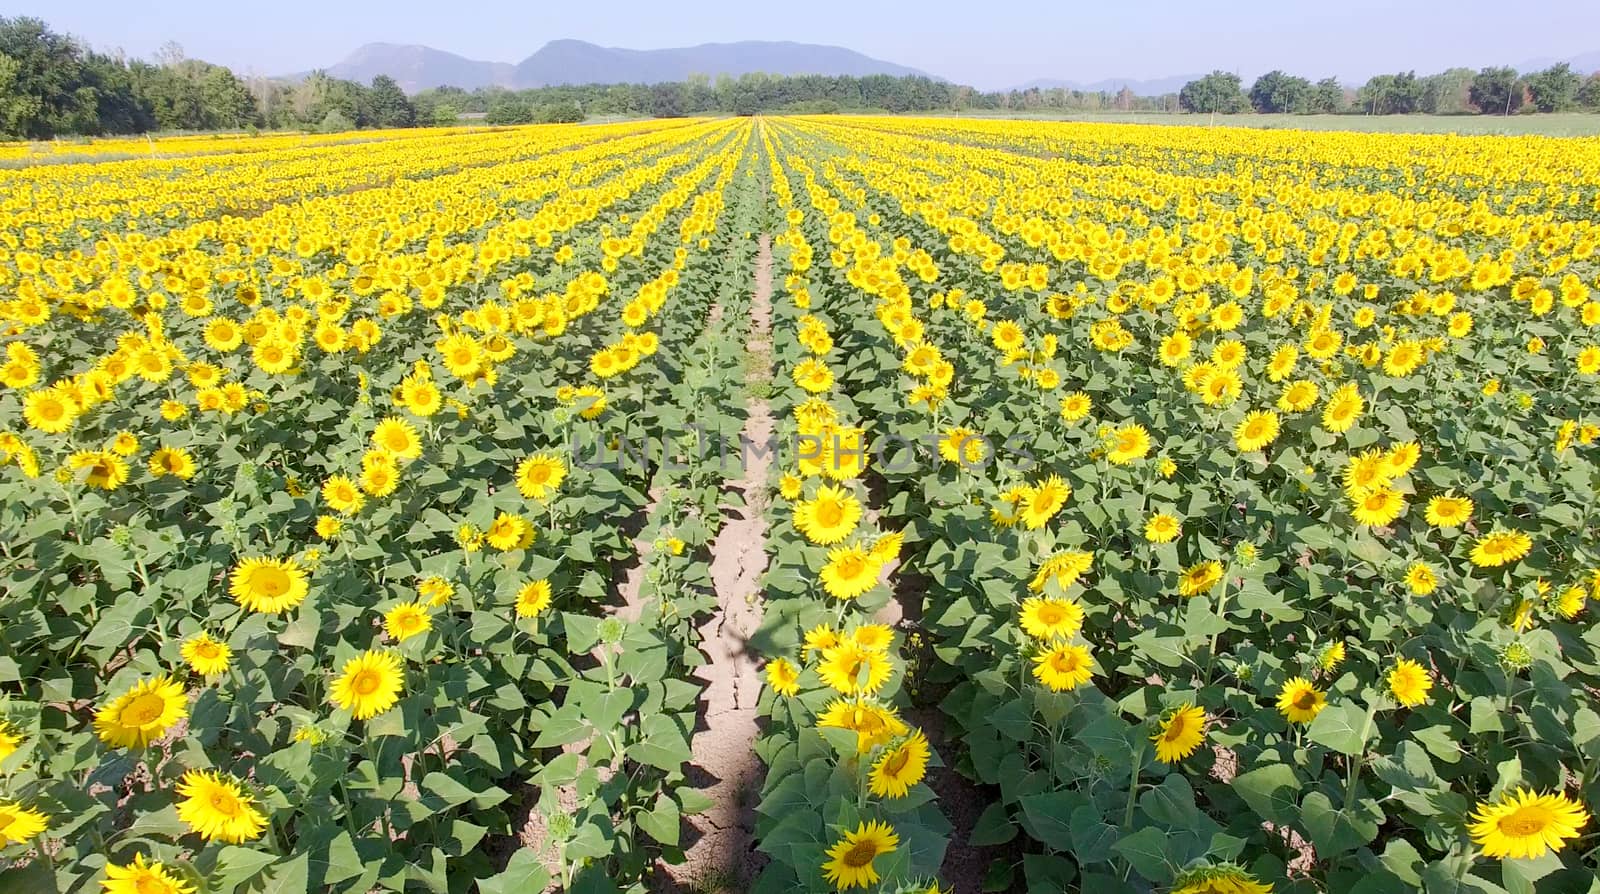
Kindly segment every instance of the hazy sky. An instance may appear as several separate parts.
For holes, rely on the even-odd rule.
[[[1307,76],[1362,80],[1375,72],[1410,69],[1425,73],[1456,65],[1516,64],[1600,51],[1600,4],[1587,0],[1342,0],[1315,4],[1286,0],[1241,0],[1225,4],[1172,0],[1119,0],[1115,2],[879,2],[875,0],[759,0],[560,2],[490,0],[357,2],[278,0],[252,4],[194,0],[130,3],[125,0],[8,0],[6,15],[35,15],[101,49],[120,48],[132,56],[148,57],[168,39],[180,43],[188,55],[228,65],[243,73],[278,74],[331,65],[366,42],[420,43],[480,60],[518,62],[551,38],[577,38],[612,47],[655,48],[744,39],[787,40],[840,45],[963,83],[994,90],[1042,77],[1089,81],[1112,77],[1146,79],[1224,68],[1248,77],[1276,67]]]

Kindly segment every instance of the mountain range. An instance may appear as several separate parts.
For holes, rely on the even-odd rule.
[[[576,39],[552,40],[530,56],[516,64],[477,60],[421,45],[368,43],[325,70],[332,76],[368,83],[378,74],[393,77],[408,94],[445,85],[471,90],[484,87],[527,88],[565,84],[679,82],[697,74],[712,77],[760,72],[781,75],[813,74],[862,76],[871,74],[936,76],[906,66],[870,57],[843,47],[782,41],[749,41],[703,44],[690,47],[644,50],[603,47]],[[1115,93],[1126,87],[1140,97],[1175,93],[1201,73],[1147,79],[1109,78],[1089,82],[1049,78],[1037,79],[1008,89],[1063,89]],[[1600,51],[1568,57],[1530,60],[1515,67],[1526,74],[1565,60],[1580,74],[1600,69]]]
[[[408,94],[445,85],[469,89],[496,86],[517,89],[566,84],[677,82],[698,74],[712,77],[760,72],[781,75],[817,74],[863,76],[877,73],[894,76],[927,75],[915,69],[880,60],[840,47],[780,41],[750,41],[703,44],[691,47],[648,50],[609,48],[582,41],[566,39],[551,41],[517,64],[476,60],[424,46],[369,43],[326,70],[329,75],[366,83],[379,74],[393,77]]]

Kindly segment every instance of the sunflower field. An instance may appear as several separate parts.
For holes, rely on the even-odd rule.
[[[722,890],[940,892],[1600,892],[1600,545],[1600,139],[1396,135],[888,117],[820,116],[372,132],[357,141],[325,137],[176,137],[134,155],[94,142],[62,162],[0,168],[0,890],[156,894]],[[760,512],[758,628],[730,649],[707,648],[730,598],[716,578],[730,505]],[[757,768],[734,854],[705,855],[709,749],[733,747]],[[754,739],[729,741],[705,700],[721,654],[738,651],[761,665]],[[770,481],[741,492],[741,467],[769,453]]]

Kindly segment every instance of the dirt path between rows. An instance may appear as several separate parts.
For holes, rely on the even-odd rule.
[[[723,507],[729,515],[713,543],[710,569],[719,608],[699,629],[709,663],[695,670],[695,676],[705,682],[702,719],[691,739],[690,781],[710,798],[712,805],[705,813],[685,819],[691,831],[684,864],[663,868],[658,891],[737,892],[749,890],[762,861],[754,849],[754,805],[759,795],[762,767],[753,747],[759,731],[757,705],[761,689],[760,664],[748,645],[762,617],[760,585],[767,564],[765,506],[770,457],[760,452],[750,455],[738,479],[728,482],[726,491],[739,495],[738,505]],[[748,379],[753,382],[770,376],[772,264],[769,235],[763,234],[759,241],[747,352],[750,356]],[[775,425],[766,401],[751,397],[742,436],[751,443],[766,445]]]

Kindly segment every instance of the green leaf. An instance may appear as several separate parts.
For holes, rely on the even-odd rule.
[[[549,883],[550,877],[535,851],[529,848],[520,848],[511,857],[505,870],[491,877],[479,880],[478,887],[479,894],[523,894],[534,891],[542,891]]]
[[[1167,834],[1156,828],[1146,827],[1117,841],[1112,849],[1126,860],[1132,868],[1149,881],[1159,884],[1170,882],[1173,877],[1172,861],[1167,850]]]
[[[1348,703],[1340,703],[1327,705],[1314,719],[1307,730],[1307,738],[1340,754],[1354,756],[1364,754],[1366,744],[1372,733],[1372,712]]]
[[[1232,787],[1260,818],[1273,822],[1285,824],[1294,822],[1298,818],[1299,794],[1302,784],[1293,768],[1286,764],[1272,764],[1235,777]]]

